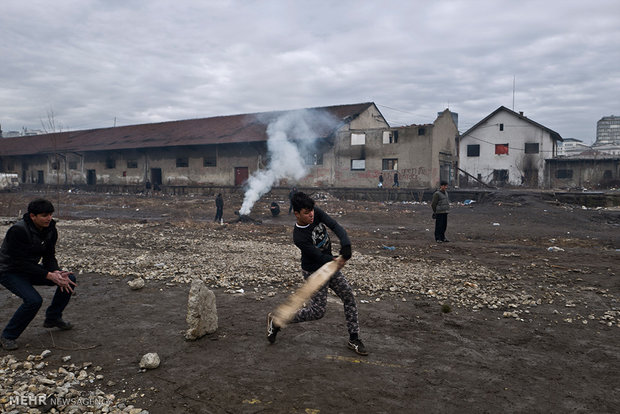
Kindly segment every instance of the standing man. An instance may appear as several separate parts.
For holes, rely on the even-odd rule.
[[[54,210],[52,203],[44,199],[36,199],[29,203],[27,213],[17,223],[10,227],[0,248],[0,284],[22,299],[22,303],[4,329],[0,337],[1,346],[10,351],[18,348],[16,341],[36,315],[42,304],[42,298],[33,286],[38,285],[57,286],[52,302],[47,309],[43,326],[47,328],[57,327],[62,330],[71,330],[72,325],[62,319],[62,314],[69,301],[76,283],[76,277],[70,272],[61,270],[55,257],[55,247],[58,237],[55,222],[51,217]]]
[[[222,194],[218,193],[215,200],[216,208],[216,214],[214,220],[216,222],[220,222],[222,221],[223,213],[223,201]]]
[[[448,182],[442,180],[440,183],[440,188],[433,195],[431,206],[433,210],[433,218],[435,218],[435,239],[437,243],[449,242],[444,235],[447,228],[447,220],[450,207],[450,203],[447,191]]]
[[[292,200],[294,195],[297,191],[297,189],[298,188],[294,187],[290,190],[289,195],[289,202],[290,202],[288,214],[290,215],[293,208]]]
[[[398,172],[395,172],[394,174],[393,181],[394,179],[393,187],[399,187],[399,179]]]
[[[342,301],[344,305],[344,311],[349,338],[347,346],[359,355],[369,355],[359,337],[359,328],[357,307],[353,292],[348,282],[340,270],[352,256],[351,243],[345,230],[336,221],[323,211],[315,206],[315,201],[303,192],[298,192],[293,196],[292,201],[296,222],[293,233],[294,244],[301,250],[301,263],[303,279],[306,279],[324,264],[334,260],[338,263],[338,270],[330,279],[312,298],[308,304],[297,312],[291,323],[296,323],[320,319],[324,316],[327,305],[327,288],[331,288]],[[267,320],[267,337],[270,343],[274,343],[280,327],[275,325],[271,313]],[[331,229],[338,237],[341,245],[340,256],[335,258],[332,254],[331,241],[327,228]]]
[[[379,180],[378,187],[381,188],[383,187],[384,178],[383,177],[382,172],[379,176]]]

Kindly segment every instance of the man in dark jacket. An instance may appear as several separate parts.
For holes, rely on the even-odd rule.
[[[215,200],[216,208],[216,214],[214,220],[215,222],[219,222],[222,221],[223,213],[223,201],[222,194],[220,193],[219,192]]]
[[[338,270],[331,278],[312,298],[308,304],[297,312],[292,322],[297,323],[319,319],[324,316],[327,304],[327,289],[331,288],[343,302],[347,329],[349,334],[348,347],[360,355],[369,355],[359,336],[358,312],[353,292],[348,282],[340,270],[352,256],[351,243],[344,228],[322,210],[316,207],[314,201],[309,196],[302,192],[296,192],[292,198],[293,209],[296,217],[296,222],[293,233],[294,244],[301,250],[301,263],[303,279],[306,279],[324,264],[334,260],[338,263]],[[267,336],[270,343],[274,343],[280,327],[275,325],[271,313],[267,320]],[[331,241],[327,228],[331,229],[339,239],[341,245],[340,256],[333,258],[331,246]]]
[[[18,308],[0,336],[2,347],[8,350],[18,349],[16,340],[34,318],[42,304],[42,298],[34,287],[36,285],[58,286],[52,301],[46,312],[44,327],[49,328],[57,327],[63,330],[71,329],[72,325],[62,319],[62,313],[69,301],[77,281],[71,272],[61,270],[55,257],[55,247],[58,235],[52,215],[54,208],[50,201],[43,199],[36,199],[29,203],[27,214],[7,231],[5,238],[0,248],[0,284],[23,300],[23,304]]]
[[[436,191],[433,195],[431,206],[433,210],[433,218],[435,218],[435,239],[437,243],[449,242],[444,235],[447,228],[447,220],[450,207],[450,203],[447,191],[448,183],[445,181],[441,181],[439,190]]]

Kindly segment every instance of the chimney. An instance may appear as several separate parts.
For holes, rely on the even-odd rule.
[[[524,115],[523,111],[519,111],[520,116],[523,116]]]

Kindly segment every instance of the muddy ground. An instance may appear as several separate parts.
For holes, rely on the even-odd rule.
[[[102,367],[103,380],[82,386],[85,392],[95,388],[114,394],[152,413],[255,413],[564,412],[617,412],[620,402],[620,208],[591,209],[540,200],[535,194],[498,193],[484,203],[454,204],[448,220],[447,244],[435,244],[429,205],[417,203],[383,203],[337,200],[324,192],[319,203],[349,231],[357,257],[398,264],[400,269],[421,265],[432,274],[434,266],[446,289],[424,287],[424,278],[408,287],[402,284],[386,289],[367,289],[368,279],[343,269],[356,291],[363,339],[371,355],[363,358],[347,349],[343,312],[336,296],[329,299],[328,311],[323,320],[287,327],[272,346],[265,339],[265,315],[286,298],[294,284],[235,279],[233,284],[222,282],[222,274],[210,279],[217,298],[219,331],[192,343],[183,339],[189,285],[184,278],[150,277],[142,290],[131,291],[126,283],[132,276],[104,270],[81,272],[77,291],[64,316],[77,326],[73,331],[50,331],[42,328],[42,311],[19,339],[20,349],[11,353],[21,359],[49,348],[48,369],[62,365],[61,356],[70,355],[75,363],[89,362]],[[257,203],[251,215],[263,224],[232,223],[223,226],[210,222],[215,212],[213,197],[132,196],[51,192],[47,194],[0,194],[0,216],[15,217],[35,195],[45,195],[55,203],[62,238],[63,222],[79,227],[81,221],[102,223],[92,236],[92,254],[82,254],[84,261],[129,260],[125,257],[104,258],[105,244],[136,223],[183,237],[184,232],[204,233],[204,248],[218,243],[218,237],[261,240],[274,250],[240,252],[251,273],[256,263],[269,270],[280,260],[279,249],[289,249],[293,218],[286,213],[285,197],[267,196]],[[0,287],[0,321],[3,326],[20,302]],[[141,372],[137,366],[142,354],[156,351],[163,361],[157,369]],[[241,203],[240,195],[226,195],[224,220],[232,222]],[[145,236],[123,255],[139,257],[152,236]],[[267,208],[272,200],[282,201],[283,214],[272,219]],[[59,242],[58,256],[76,264],[63,249],[70,246]],[[49,302],[53,290],[43,288],[44,306]],[[349,270],[364,269],[364,263],[358,263]],[[507,300],[485,300],[488,294]],[[181,249],[175,243],[161,249]],[[385,278],[394,268],[385,266]]]

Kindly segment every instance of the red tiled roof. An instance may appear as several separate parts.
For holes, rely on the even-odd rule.
[[[72,151],[94,151],[161,147],[202,145],[228,143],[259,142],[267,140],[267,124],[284,114],[305,111],[325,111],[342,121],[342,125],[357,117],[375,103],[355,104],[293,110],[224,116],[117,127],[53,133],[41,135],[0,139],[0,155],[28,155]],[[336,131],[332,128],[317,132],[317,138],[324,138]]]

